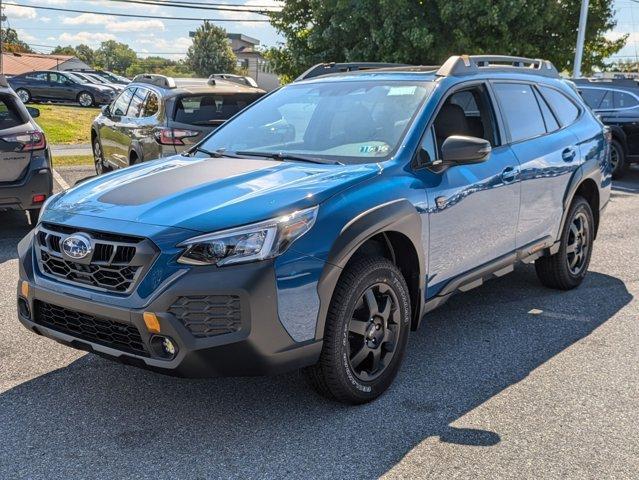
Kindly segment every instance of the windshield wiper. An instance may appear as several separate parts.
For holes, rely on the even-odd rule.
[[[213,158],[221,158],[225,157],[234,158],[242,158],[237,155],[228,153],[227,154],[225,149],[221,148],[214,151],[210,151],[205,149],[201,147],[196,147],[190,152],[198,152],[203,153]]]
[[[309,156],[300,155],[281,152],[269,152],[247,151],[238,151],[234,154],[242,156],[256,156],[275,159],[283,161],[287,160],[300,161],[319,164],[344,165],[344,164],[338,161]]]

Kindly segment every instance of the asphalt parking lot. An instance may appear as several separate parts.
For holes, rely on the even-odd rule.
[[[318,398],[296,374],[265,378],[176,379],[128,367],[73,350],[28,332],[17,323],[14,300],[17,277],[16,243],[29,230],[23,215],[0,212],[0,329],[4,340],[0,350],[0,478],[334,478],[597,478],[638,478],[639,464],[639,301],[639,169],[616,185],[596,243],[589,276],[578,290],[562,293],[542,288],[530,266],[457,297],[428,317],[421,330],[411,335],[406,361],[392,389],[373,404],[349,408]],[[69,185],[91,174],[89,168],[59,171]]]

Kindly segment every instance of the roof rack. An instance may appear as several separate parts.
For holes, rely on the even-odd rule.
[[[333,62],[329,63],[320,63],[313,66],[296,78],[295,81],[299,81],[325,75],[354,71],[408,66],[407,64],[391,63],[365,62],[354,62],[338,63]]]
[[[175,80],[171,77],[166,76],[157,74],[139,74],[133,78],[132,82],[139,83],[144,83],[154,85],[158,87],[170,89],[176,88],[176,84]]]
[[[482,70],[488,70],[496,72],[513,72],[518,71],[522,73],[530,73],[547,77],[558,78],[559,74],[556,68],[550,61],[541,59],[532,59],[523,57],[496,55],[462,55],[460,56],[452,56],[441,66],[437,72],[437,76],[460,76],[478,73]]]

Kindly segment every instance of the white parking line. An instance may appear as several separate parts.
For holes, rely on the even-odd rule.
[[[65,181],[63,177],[54,169],[51,171],[53,172],[53,176],[55,180],[60,186],[63,190],[66,190],[70,188],[69,184]]]

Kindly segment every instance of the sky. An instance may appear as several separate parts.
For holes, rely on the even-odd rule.
[[[231,33],[242,33],[260,40],[262,46],[273,46],[282,40],[269,23],[256,23],[244,21],[251,19],[265,19],[265,16],[244,12],[211,11],[132,4],[107,0],[8,0],[8,3],[16,3],[24,6],[4,5],[4,12],[7,18],[6,23],[17,31],[20,38],[38,52],[48,53],[57,45],[76,45],[83,43],[95,48],[103,41],[113,39],[127,44],[141,56],[156,55],[176,59],[183,57],[191,43],[189,32],[195,30],[201,21],[189,21],[101,16],[91,14],[51,11],[33,8],[28,5],[102,12],[175,17],[214,18],[239,21],[213,22]],[[278,6],[281,2],[273,0],[190,0],[194,3],[204,3],[236,5]]]
[[[258,39],[263,46],[273,46],[284,40],[268,23],[252,23],[245,20],[266,18],[257,14],[216,11],[209,11],[131,4],[109,0],[7,0],[26,7],[6,5],[4,9],[9,26],[17,30],[21,39],[30,44],[34,50],[47,53],[56,45],[76,45],[82,42],[96,48],[102,41],[112,39],[126,43],[141,56],[157,55],[177,59],[184,56],[190,44],[189,31],[194,31],[201,22],[160,19],[129,18],[76,13],[39,10],[28,5],[147,15],[225,19],[238,21],[214,22],[231,33],[242,33]],[[616,28],[607,34],[611,39],[627,33],[631,33],[626,45],[612,60],[639,60],[639,0],[613,0],[617,22]],[[277,0],[189,0],[198,3],[277,7],[281,2]],[[176,0],[181,3],[187,0]]]

